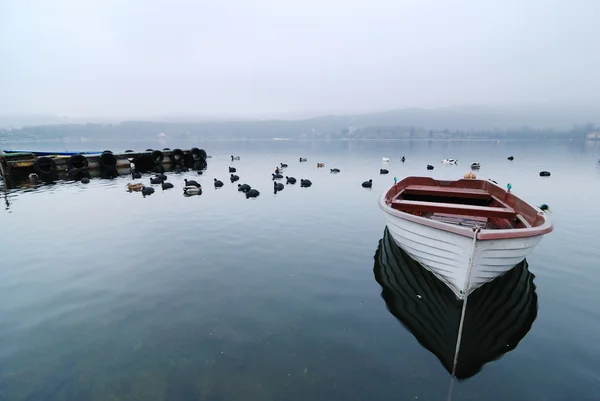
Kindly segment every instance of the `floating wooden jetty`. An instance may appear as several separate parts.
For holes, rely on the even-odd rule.
[[[121,153],[114,153],[109,150],[98,152],[44,152],[17,150],[0,150],[0,173],[6,188],[12,188],[18,186],[22,181],[34,179],[43,182],[51,182],[62,179],[78,180],[95,177],[106,178],[113,178],[124,174],[152,172],[159,173],[170,170],[184,169],[201,170],[207,167],[207,154],[205,150],[198,148],[193,148],[189,150],[173,149],[167,149],[160,150],[148,149],[142,152],[135,152],[131,149]]]

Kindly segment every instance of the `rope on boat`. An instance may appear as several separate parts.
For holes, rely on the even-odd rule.
[[[456,371],[462,336],[464,321],[466,313],[468,295],[469,295],[468,291],[470,286],[470,282],[471,274],[474,262],[474,255],[476,247],[477,237],[480,230],[480,227],[475,227],[473,231],[474,231],[472,247],[467,274],[467,278],[465,284],[463,292],[465,295],[462,308],[456,345],[451,376],[451,379],[448,396],[448,401],[451,401],[453,387]]]

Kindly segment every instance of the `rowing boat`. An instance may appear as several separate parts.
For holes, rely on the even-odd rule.
[[[553,230],[553,224],[547,213],[537,207],[531,205],[490,181],[473,179],[464,179],[453,181],[436,180],[428,177],[407,177],[394,185],[380,196],[379,204],[385,215],[387,226],[394,241],[414,259],[434,274],[452,290],[458,299],[463,299],[474,290],[508,271],[525,259],[546,235]]]

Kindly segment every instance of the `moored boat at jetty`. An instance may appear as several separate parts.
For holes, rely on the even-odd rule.
[[[394,185],[380,197],[379,204],[385,213],[387,226],[394,241],[414,259],[434,274],[452,290],[458,299],[463,299],[480,286],[505,273],[524,260],[534,249],[545,235],[553,231],[553,225],[547,213],[537,207],[531,205],[490,181],[471,179],[464,179],[453,181],[436,180],[428,177],[407,177]]]

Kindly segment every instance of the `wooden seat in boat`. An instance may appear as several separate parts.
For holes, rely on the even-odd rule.
[[[408,194],[449,197],[467,198],[476,199],[488,199],[491,195],[488,191],[480,189],[463,188],[430,186],[420,185],[409,185],[404,188],[404,193]]]
[[[476,216],[491,218],[496,218],[513,219],[517,217],[515,210],[509,207],[500,207],[478,206],[459,204],[432,202],[414,201],[408,200],[396,199],[391,202],[392,207],[397,210],[406,211],[440,213],[455,215]]]

